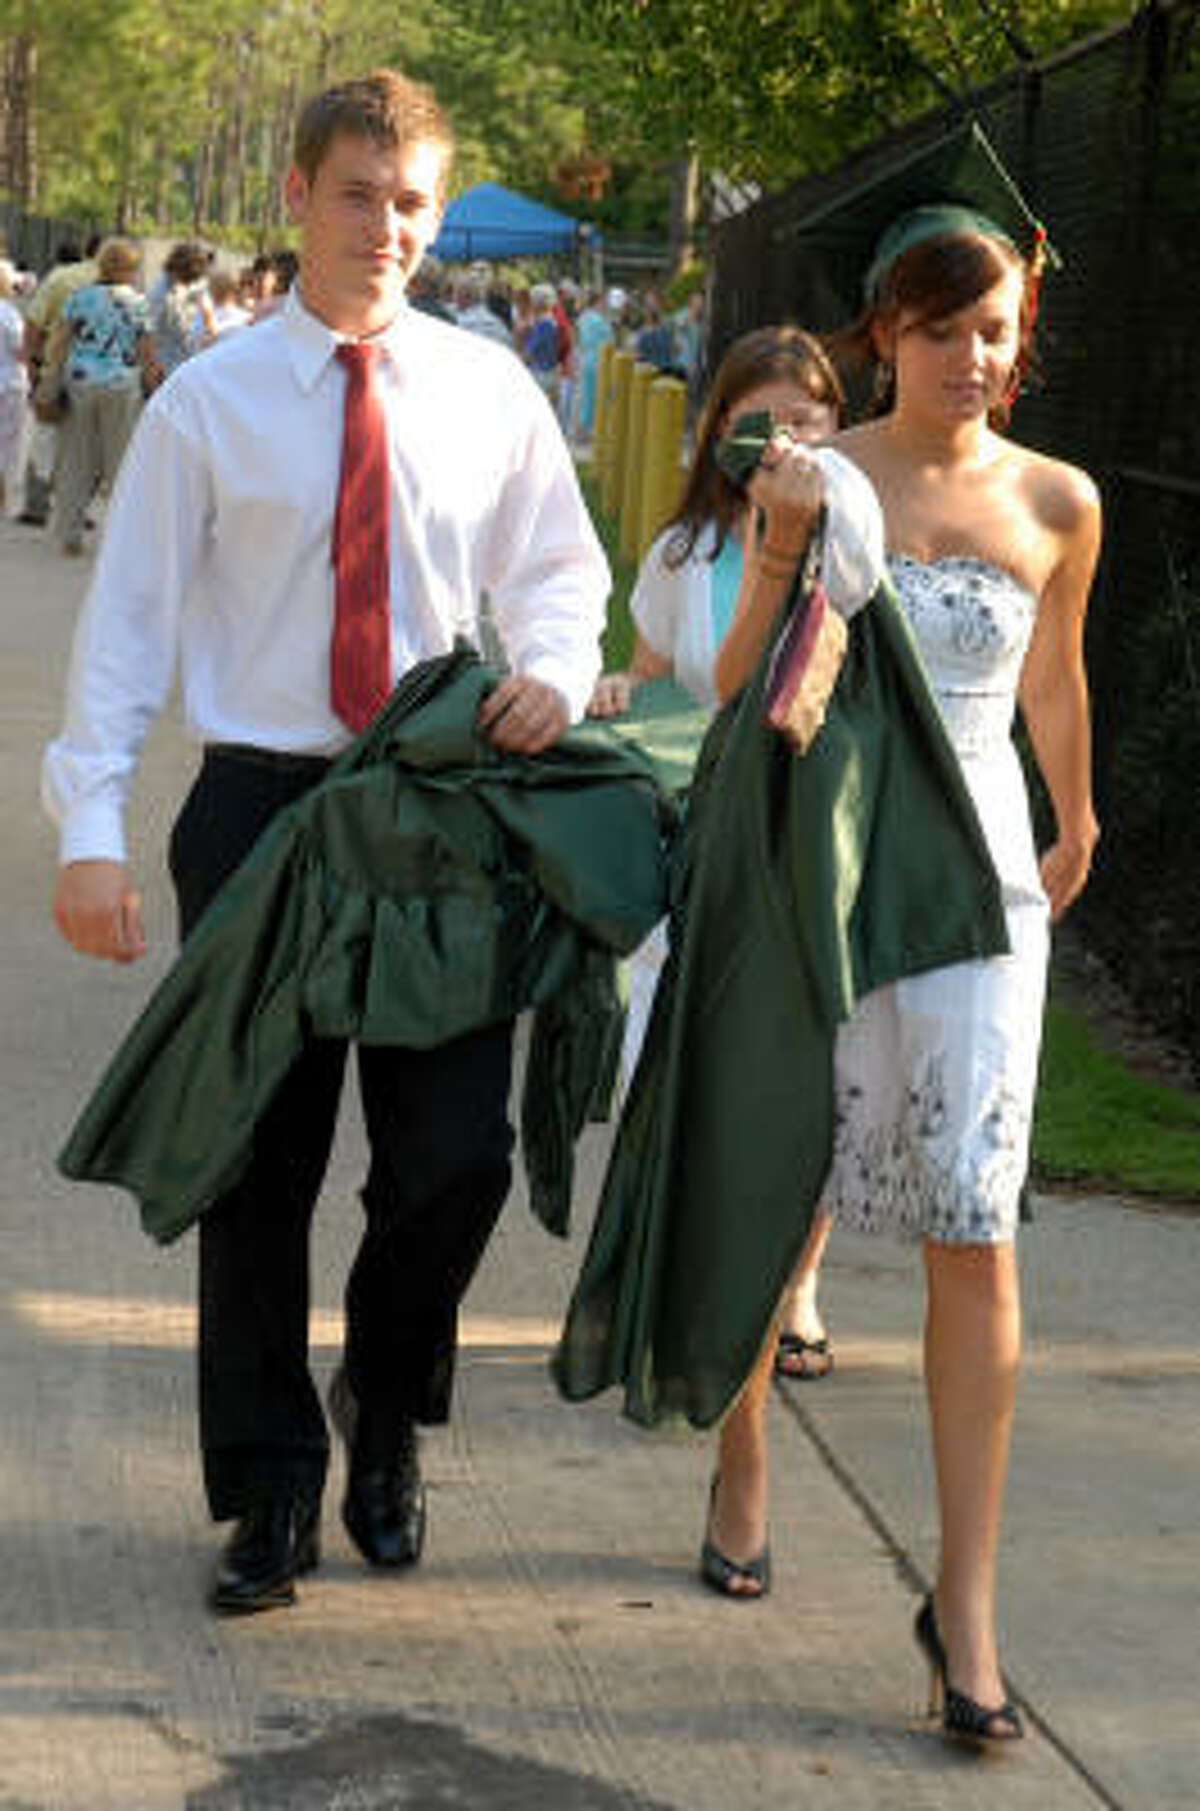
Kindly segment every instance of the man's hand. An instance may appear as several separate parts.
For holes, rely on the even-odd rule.
[[[554,687],[528,676],[511,675],[500,682],[483,702],[478,719],[480,727],[497,748],[509,753],[536,754],[555,743],[569,727],[570,717],[565,701]]]
[[[140,897],[133,887],[129,870],[123,863],[106,860],[86,860],[65,864],[59,871],[53,909],[55,922],[64,938],[80,953],[127,964],[145,955],[146,943]]]

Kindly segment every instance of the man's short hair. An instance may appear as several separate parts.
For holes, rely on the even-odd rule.
[[[417,143],[432,143],[444,151],[444,169],[448,169],[454,148],[453,130],[431,89],[387,68],[335,85],[312,97],[303,107],[297,125],[293,149],[294,164],[311,184],[336,134],[350,134],[369,138],[386,149],[406,148]]]

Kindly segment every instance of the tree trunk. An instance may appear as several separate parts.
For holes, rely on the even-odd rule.
[[[192,207],[192,222],[194,235],[199,236],[209,215],[214,155],[214,135],[211,129],[204,136],[194,165]]]
[[[15,209],[22,213],[32,212],[37,188],[37,154],[35,97],[37,53],[35,41],[30,34],[19,34],[8,42],[5,72],[6,106],[5,131],[5,156],[9,194]]]
[[[264,147],[266,153],[262,219],[264,230],[259,241],[263,244],[271,229],[279,226],[283,218],[282,186],[290,160],[297,105],[297,92],[294,78],[290,78],[279,98],[273,120],[273,129]]]
[[[150,182],[151,206],[151,218],[161,229],[169,219],[171,210],[172,175],[174,162],[173,155],[159,137],[155,142],[152,155],[152,177]]]
[[[698,157],[693,152],[672,165],[668,245],[668,280],[676,276],[695,258],[695,236],[698,217],[700,186]]]
[[[140,137],[133,119],[127,115],[122,140],[118,193],[113,223],[116,233],[127,234],[133,229],[135,218],[136,196],[138,189],[138,161],[140,145]]]

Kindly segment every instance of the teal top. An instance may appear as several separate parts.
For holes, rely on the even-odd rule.
[[[719,649],[731,625],[742,574],[743,562],[740,542],[729,535],[712,565],[710,584],[710,600],[713,650]]]
[[[149,313],[145,299],[128,286],[97,283],[78,289],[64,305],[63,318],[72,333],[66,371],[71,379],[104,387],[130,385],[138,380],[138,346],[149,327]]]

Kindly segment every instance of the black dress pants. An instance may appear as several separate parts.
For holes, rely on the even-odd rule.
[[[460,1301],[479,1262],[509,1189],[513,1136],[507,1113],[513,1024],[506,1022],[428,1050],[359,1046],[356,1059],[371,1160],[362,1198],[366,1224],[346,1287],[346,1360],[351,1386],[376,1423],[408,1417],[431,1424],[448,1419]],[[199,1413],[205,1485],[214,1518],[236,1517],[257,1497],[296,1490],[319,1495],[328,1461],[327,1424],[308,1368],[309,1230],[333,1140],[347,1051],[342,1041],[311,1040],[256,1129],[251,1163],[236,1186],[200,1219]],[[170,860],[184,936],[275,814],[323,776],[327,763],[245,749],[211,748],[172,832]]]

